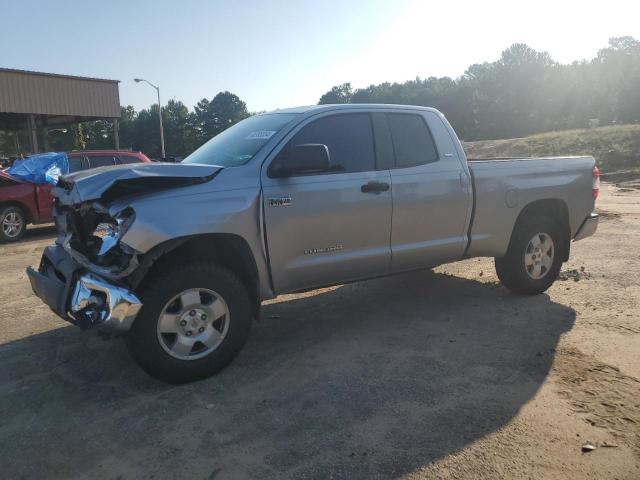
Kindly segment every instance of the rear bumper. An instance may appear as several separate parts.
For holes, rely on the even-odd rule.
[[[596,231],[598,226],[599,218],[599,214],[591,213],[584,221],[578,230],[574,237],[574,241],[581,240],[593,235]]]
[[[109,283],[86,271],[61,247],[57,245],[46,246],[38,271],[28,266],[27,273],[34,293],[60,317],[84,329],[97,326],[100,330],[116,333],[126,332],[130,329],[142,304],[134,294],[126,289]]]

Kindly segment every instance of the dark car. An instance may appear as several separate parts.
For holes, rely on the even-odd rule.
[[[53,186],[49,184],[34,184],[14,178],[0,170],[0,240],[9,242],[18,240],[24,234],[27,224],[36,224],[52,222],[53,200],[51,193]],[[68,153],[70,173],[97,167],[135,163],[147,163],[151,161],[147,156],[140,152],[109,150],[96,150],[94,151],[76,151]]]

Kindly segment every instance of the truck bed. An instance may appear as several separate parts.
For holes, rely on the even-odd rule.
[[[592,177],[591,173],[595,162],[592,157],[584,156],[567,157],[467,159],[474,184],[475,197],[473,222],[470,229],[470,244],[467,252],[467,256],[503,256],[506,252],[513,227],[520,212],[524,206],[541,199],[558,200],[566,204],[572,239],[585,218],[592,212],[594,201],[591,194]]]

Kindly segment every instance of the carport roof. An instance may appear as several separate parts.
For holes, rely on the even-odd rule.
[[[45,115],[54,116],[97,118],[120,118],[120,106],[118,86],[119,80],[113,80],[21,70],[6,68],[0,68],[0,113]]]
[[[64,74],[50,73],[30,70],[16,69],[0,67],[0,72],[10,72],[22,74],[39,75],[49,77],[53,77],[73,79],[88,80],[103,82],[110,82],[119,83],[121,80],[106,79],[94,77],[79,76],[75,75]]]

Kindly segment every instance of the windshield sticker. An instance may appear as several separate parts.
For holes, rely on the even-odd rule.
[[[276,132],[277,131],[260,130],[258,131],[254,131],[249,134],[246,138],[247,139],[260,139],[262,140],[271,138]]]

